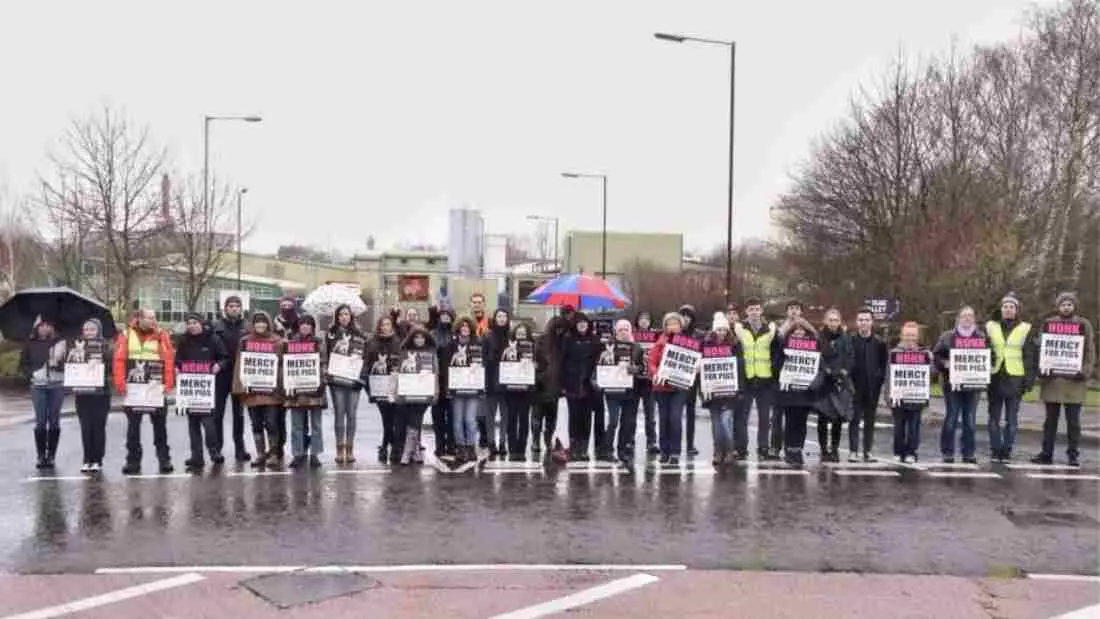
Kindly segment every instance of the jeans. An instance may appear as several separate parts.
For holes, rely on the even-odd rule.
[[[787,407],[782,409],[785,420],[786,430],[784,434],[785,446],[786,450],[800,452],[804,447],[807,431],[807,425],[808,417],[812,409],[809,407]]]
[[[839,418],[831,418],[819,414],[817,426],[818,441],[823,453],[827,448],[832,454],[838,451],[842,435],[843,419]]]
[[[477,443],[477,420],[479,412],[483,405],[481,396],[456,396],[450,399],[452,424],[455,443],[457,447],[474,447]]]
[[[231,402],[232,418],[231,423],[232,427],[231,431],[236,453],[241,455],[247,451],[244,439],[244,408],[239,396],[231,394],[231,385],[232,367],[221,371],[216,379],[215,404],[214,414],[218,448],[219,452],[224,449],[224,421],[227,400]]]
[[[860,445],[860,427],[862,422],[863,430],[862,451],[866,454],[871,452],[874,438],[875,419],[880,392],[868,393],[857,391],[853,403],[854,407],[853,416],[849,424],[849,449],[854,453],[859,451]]]
[[[308,451],[314,456],[323,453],[322,422],[322,408],[293,408],[291,412],[291,448],[293,457],[301,457],[306,455],[306,431],[307,421],[310,429],[309,434]]]
[[[55,385],[36,385],[31,388],[31,398],[35,416],[35,431],[41,431],[59,429],[61,411],[64,398],[64,389],[61,384]]]
[[[280,418],[285,419],[284,409],[274,405],[249,407],[249,415],[254,435],[266,435],[267,443],[267,453],[281,458],[284,454],[283,446],[285,443],[285,436],[279,435],[283,427],[280,423]],[[266,454],[258,453],[261,457]],[[260,451],[258,444],[256,451]]]
[[[398,450],[403,450],[411,432],[415,433],[415,440],[419,441],[419,435],[426,406],[422,404],[396,404],[393,449]],[[419,445],[414,448],[418,449]]]
[[[204,462],[203,453],[204,433],[206,447],[212,459],[219,454],[217,442],[216,419],[212,413],[206,414],[187,414],[191,457],[192,463],[198,464]]]
[[[127,463],[140,466],[143,456],[143,450],[141,442],[141,431],[142,419],[148,414],[153,430],[153,439],[158,461],[165,463],[170,462],[170,454],[167,439],[166,422],[167,416],[166,409],[160,408],[150,413],[136,412],[131,409],[126,409],[127,423],[127,436],[126,440],[127,456]]]
[[[391,448],[399,450],[403,448],[403,444],[398,446],[395,440],[395,431],[398,425],[398,405],[388,402],[378,402],[377,405],[382,422],[383,434],[380,448],[383,449]]]
[[[750,415],[752,406],[755,401],[757,412],[757,453],[765,453],[768,449],[769,441],[771,437],[771,445],[777,454],[783,447],[783,427],[782,410],[774,406],[774,402],[776,390],[775,383],[771,381],[748,382],[746,390],[742,392],[741,406],[746,423]],[[769,437],[769,429],[778,429],[778,434]],[[746,440],[743,449],[748,449]]]
[[[1082,407],[1081,403],[1046,403],[1046,415],[1043,428],[1042,453],[1047,456],[1053,455],[1061,410],[1064,408],[1067,427],[1067,456],[1074,458],[1079,456],[1079,443],[1081,432],[1080,416]]]
[[[734,446],[733,435],[734,415],[735,403],[731,400],[724,400],[710,408],[712,431],[715,454],[725,454],[730,452]]]
[[[529,430],[532,393],[528,392],[510,392],[503,395],[505,415],[505,429],[507,440],[508,453],[515,455],[523,455],[526,451]]]
[[[988,393],[988,409],[989,415],[988,428],[991,450],[995,456],[1002,452],[1011,453],[1015,443],[1018,425],[1018,414],[1021,404],[1022,396],[1005,398],[999,389],[990,389]],[[1004,414],[1004,425],[1002,429],[1001,418],[1002,410]]]
[[[337,445],[344,443],[353,443],[356,432],[356,422],[357,408],[362,388],[330,385],[334,422],[335,441]]]
[[[111,397],[108,393],[102,394],[79,394],[75,396],[77,414],[81,429],[81,434],[84,458],[84,463],[102,464],[105,453],[106,425],[110,407]]]
[[[952,389],[945,393],[946,414],[941,435],[941,452],[944,457],[952,457],[955,451],[955,438],[956,430],[961,421],[962,428],[961,449],[963,458],[972,458],[975,453],[975,434],[976,414],[980,393],[979,391],[961,391]]]
[[[637,396],[627,395],[606,397],[607,426],[603,436],[604,440],[598,450],[603,454],[608,454],[616,453],[616,430],[618,434],[617,451],[620,457],[626,457],[634,446],[634,437],[636,432],[638,400]]]
[[[906,456],[916,456],[919,446],[922,408],[898,407],[892,410],[894,427],[893,431],[894,437],[894,454],[899,457]]]
[[[435,436],[435,447],[436,455],[442,455],[453,448],[455,444],[453,430],[453,425],[451,421],[451,399],[448,397],[440,396],[436,402],[432,405],[431,410],[432,423]]]
[[[665,457],[678,457],[681,453],[682,417],[687,401],[691,394],[689,391],[672,390],[674,391],[654,391],[659,419],[659,439],[661,455]]]
[[[532,434],[533,444],[537,444],[541,432],[543,443],[548,450],[552,447],[554,434],[556,430],[559,400],[555,398],[553,401],[540,401],[535,404],[532,419]]]

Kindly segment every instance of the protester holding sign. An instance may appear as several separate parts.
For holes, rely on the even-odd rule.
[[[66,341],[57,333],[52,317],[39,316],[20,358],[20,372],[30,384],[32,405],[35,415],[34,435],[37,454],[37,469],[52,469],[60,435],[60,424],[61,410],[64,398],[64,387],[66,355]]]
[[[357,408],[363,385],[364,364],[366,355],[367,341],[355,322],[350,306],[345,304],[335,310],[333,324],[326,333],[325,346],[327,361],[325,377],[331,393],[336,451],[335,462],[340,465],[353,461],[352,448],[356,431]]]
[[[821,450],[821,461],[839,462],[839,447],[843,430],[843,423],[851,419],[853,412],[853,394],[854,390],[851,380],[851,371],[854,364],[853,348],[850,338],[843,328],[841,315],[836,307],[825,310],[825,323],[820,335],[821,365],[825,375],[821,393],[815,407],[819,413],[817,428],[818,440]]]
[[[919,326],[914,322],[907,322],[902,326],[899,345],[889,352],[889,372],[888,399],[891,405],[894,427],[894,454],[901,463],[915,463],[918,459],[917,452],[920,440],[921,414],[930,399],[931,377],[933,369],[932,355],[928,350],[919,346]]]
[[[955,328],[942,334],[933,350],[937,368],[943,375],[944,395],[946,412],[941,437],[941,451],[944,463],[954,463],[956,431],[961,421],[962,431],[961,443],[963,462],[976,464],[975,449],[975,435],[976,411],[981,391],[986,390],[990,382],[992,357],[987,335],[978,329],[975,323],[975,312],[970,306],[963,306],[958,314]]]
[[[567,321],[563,317],[555,316],[548,320],[542,333],[536,342],[535,349],[536,380],[535,407],[532,419],[532,451],[534,455],[541,452],[539,436],[542,435],[542,443],[549,452],[553,447],[554,434],[556,430],[559,401],[562,394],[562,351],[563,341],[568,329]]]
[[[323,451],[322,413],[326,405],[325,393],[321,378],[325,371],[325,351],[322,340],[316,336],[316,322],[312,315],[301,315],[297,321],[297,332],[286,342],[283,354],[285,399],[284,405],[291,413],[291,446],[292,458],[289,468],[298,469],[308,464],[311,469],[322,466],[319,456]],[[297,381],[293,389],[288,384],[293,373]]]
[[[240,395],[243,405],[248,407],[257,455],[251,464],[258,468],[267,466],[282,467],[285,437],[280,434],[282,426],[279,419],[284,415],[283,402],[279,392],[279,368],[282,340],[273,332],[271,319],[265,311],[252,314],[250,331],[241,341],[235,366],[234,393]]]
[[[998,318],[986,322],[986,330],[992,351],[992,371],[991,382],[987,392],[989,417],[988,428],[990,442],[991,456],[994,461],[1010,461],[1017,432],[1019,411],[1023,397],[1032,387],[1036,378],[1038,361],[1037,339],[1030,323],[1019,320],[1020,302],[1014,295],[1009,294],[1002,299]],[[1004,427],[1001,423],[1002,411],[1004,416]]]
[[[643,364],[643,370],[635,378],[635,395],[642,409],[646,446],[646,454],[651,455],[659,455],[660,451],[657,445],[657,438],[654,399],[652,388],[652,379],[648,371],[648,364]],[[660,335],[660,330],[652,328],[652,319],[650,313],[644,311],[637,314],[634,322],[633,335],[634,340],[641,345],[646,356]]]
[[[497,309],[493,314],[488,332],[483,335],[482,342],[485,358],[487,387],[483,410],[479,414],[479,446],[489,449],[494,456],[505,457],[507,453],[507,439],[504,421],[506,416],[503,397],[507,388],[501,384],[501,371],[502,355],[509,343],[511,332],[511,315],[506,309]],[[533,385],[534,368],[519,363],[517,360],[508,360],[504,370],[504,384],[525,387],[529,381]],[[499,409],[500,423],[496,423]]]
[[[589,443],[595,430],[595,443],[598,448],[604,436],[602,394],[591,384],[600,350],[599,338],[591,328],[591,323],[585,313],[577,312],[573,317],[573,329],[564,337],[562,361],[562,384],[567,401],[569,420],[569,446],[571,460],[589,462]]]
[[[507,443],[508,460],[522,462],[525,458],[530,422],[530,413],[533,394],[535,387],[533,380],[531,384],[501,385],[503,391],[501,395],[505,414],[504,419],[504,427]],[[527,365],[533,373],[535,367],[534,348],[535,344],[527,326],[519,322],[513,329],[511,338],[506,347],[502,352],[501,365],[515,361]]]
[[[1074,293],[1065,292],[1058,295],[1055,305],[1056,313],[1044,321],[1041,328],[1040,378],[1042,399],[1046,407],[1046,418],[1044,423],[1042,451],[1031,462],[1051,465],[1061,410],[1065,411],[1067,427],[1067,459],[1070,466],[1079,466],[1080,413],[1088,391],[1087,381],[1094,371],[1097,361],[1096,339],[1092,324],[1085,318],[1077,315],[1078,299]]]
[[[406,465],[414,462],[419,463],[423,461],[420,452],[420,439],[423,416],[426,410],[434,401],[437,395],[438,379],[437,361],[435,343],[427,329],[418,323],[412,323],[400,350],[397,378],[397,394],[399,425],[395,427],[395,445],[404,445],[399,463]]]
[[[711,331],[703,342],[700,381],[703,406],[710,410],[714,448],[713,464],[717,466],[728,464],[733,458],[744,461],[747,457],[747,410],[738,403],[740,389],[745,380],[743,358],[738,340],[732,333],[729,321],[725,314],[719,312],[714,314]]]
[[[696,408],[700,387],[698,373],[685,405],[685,429],[687,448],[687,455],[691,457],[698,455],[698,451],[695,446],[695,434]],[[684,303],[677,312],[683,317],[684,322],[681,334],[691,337],[701,342],[708,332],[696,323],[696,314],[694,306]]]
[[[740,403],[742,410],[739,415],[747,421],[754,403],[757,410],[757,450],[758,460],[777,460],[784,446],[782,411],[775,407],[777,384],[773,367],[773,344],[776,333],[775,325],[764,322],[762,302],[759,298],[748,298],[745,303],[746,320],[742,323],[734,323],[734,332],[739,341],[743,356],[743,368],[746,379],[742,385]],[[735,449],[747,449],[747,439],[738,443],[735,427]],[[769,439],[772,448],[769,452]]]
[[[435,437],[435,458],[452,457],[456,455],[452,421],[450,413],[451,405],[449,385],[449,373],[451,344],[455,319],[454,311],[450,307],[438,306],[430,306],[428,327],[436,343],[439,373],[438,396],[431,409],[432,424]]]
[[[216,389],[215,424],[218,434],[219,452],[224,448],[224,418],[228,399],[231,405],[231,428],[235,451],[236,462],[247,462],[252,460],[244,441],[244,410],[239,396],[232,394],[232,385],[236,372],[233,364],[238,356],[240,339],[247,333],[248,326],[243,316],[242,299],[236,295],[228,295],[224,303],[224,316],[213,323],[212,330],[222,342],[229,356],[229,362],[216,377]]]
[[[397,337],[392,319],[388,316],[382,316],[376,323],[374,335],[368,343],[365,364],[368,380],[367,387],[370,400],[376,404],[380,413],[383,429],[382,441],[378,449],[378,459],[380,463],[399,464],[402,446],[395,443],[396,428],[403,422],[398,417],[398,410],[396,404],[396,375],[401,347],[401,339]],[[345,463],[354,463],[354,435],[348,435]]]
[[[101,471],[105,452],[106,426],[111,401],[107,368],[112,355],[109,342],[102,337],[103,327],[99,319],[91,318],[82,325],[81,336],[74,341],[68,352],[64,370],[66,387],[74,393],[77,414],[80,424],[84,457],[81,472],[97,473]]]
[[[476,337],[476,323],[470,317],[463,317],[456,322],[454,336],[451,340],[447,357],[449,366],[448,375],[451,409],[450,414],[456,448],[456,459],[460,463],[476,460],[477,431],[477,418],[482,409],[486,383],[483,350],[480,338]]]
[[[185,332],[179,339],[175,357],[177,382],[176,387],[176,408],[178,413],[187,415],[188,422],[191,457],[184,462],[188,472],[201,472],[205,466],[203,450],[204,439],[211,461],[215,466],[225,462],[217,440],[218,436],[214,416],[216,388],[216,376],[227,364],[228,356],[223,343],[212,331],[206,331],[200,314],[190,313],[185,318]]]
[[[625,462],[632,460],[634,446],[633,441],[636,430],[638,399],[635,389],[635,377],[644,372],[645,363],[643,347],[633,340],[633,330],[629,319],[620,319],[614,324],[613,337],[603,348],[597,363],[595,380],[605,399],[608,416],[608,424],[603,436],[603,443],[597,446],[597,459],[610,461],[615,453],[618,459]],[[618,440],[616,449],[616,432]]]
[[[806,436],[807,420],[820,394],[824,377],[821,359],[821,345],[816,330],[806,321],[799,317],[787,323],[784,336],[776,338],[773,344],[773,368],[779,375],[779,386],[777,394],[777,405],[783,409],[785,425],[785,459],[788,464],[799,467],[804,464],[803,450]]]
[[[123,406],[127,417],[127,457],[122,472],[126,475],[140,474],[143,452],[141,442],[141,425],[143,416],[148,413],[153,429],[153,436],[160,473],[167,474],[174,472],[167,440],[165,394],[175,386],[175,355],[168,332],[158,327],[154,311],[141,308],[130,326],[118,335],[114,348],[112,375],[116,391],[124,398]]]
[[[653,378],[653,389],[658,410],[659,423],[660,463],[678,467],[681,453],[682,418],[688,398],[692,396],[692,391],[701,358],[701,342],[680,332],[685,322],[679,313],[668,313],[662,319],[662,333],[649,353],[647,360],[650,374]]]
[[[874,322],[874,315],[871,308],[863,307],[858,310],[856,317],[857,332],[851,337],[854,360],[852,375],[854,389],[853,414],[849,427],[849,461],[859,460],[861,424],[863,429],[862,444],[862,459],[865,463],[873,461],[872,451],[874,436],[876,414],[889,360],[888,347],[885,340],[873,332]]]

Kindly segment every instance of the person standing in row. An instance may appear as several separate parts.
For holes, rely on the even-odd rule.
[[[951,370],[951,352],[956,349],[981,350],[989,348],[988,337],[976,326],[974,309],[965,305],[958,313],[955,328],[942,334],[933,350],[937,368],[943,377],[945,406],[946,410],[941,436],[941,453],[945,464],[953,463],[956,444],[956,429],[962,424],[961,447],[963,463],[977,464],[975,438],[976,412],[981,391],[987,385],[967,384],[963,377],[953,376]]]
[[[285,353],[299,355],[317,355],[319,360],[318,376],[318,387],[315,391],[286,393],[284,407],[290,410],[291,420],[291,447],[292,459],[288,467],[298,470],[307,464],[312,468],[318,468],[322,466],[319,456],[324,450],[322,414],[327,404],[325,396],[324,383],[319,379],[326,374],[326,350],[321,339],[316,334],[316,321],[311,315],[303,315],[297,322],[297,332],[291,336],[285,344]],[[354,401],[358,402],[358,389]]]
[[[553,448],[553,440],[557,425],[559,402],[562,392],[562,353],[563,341],[568,328],[566,320],[558,315],[548,319],[543,332],[535,343],[536,385],[532,423],[532,454],[541,453],[540,440],[548,452]]]
[[[766,323],[763,318],[762,300],[750,297],[745,304],[746,320],[742,323],[734,323],[734,330],[743,353],[743,366],[746,379],[741,389],[740,406],[744,408],[741,416],[747,420],[754,402],[757,410],[757,448],[758,460],[777,460],[783,445],[769,452],[769,425],[775,417],[772,412],[776,396],[776,379],[773,370],[772,346],[776,335],[775,325]],[[782,420],[778,419],[782,436]]]
[[[647,455],[659,455],[660,451],[657,445],[657,434],[654,399],[652,389],[652,378],[648,372],[648,364],[644,364],[641,372],[635,377],[634,394],[641,408],[643,419]],[[652,327],[652,318],[650,313],[644,311],[638,313],[635,319],[633,333],[635,340],[640,342],[648,356],[648,349],[652,347],[659,332]]]
[[[403,446],[399,463],[403,465],[423,462],[420,450],[420,439],[424,414],[434,397],[423,400],[419,399],[404,401],[399,400],[396,414],[400,421],[395,427],[395,445]],[[409,327],[409,332],[402,343],[400,356],[402,364],[412,363],[411,373],[424,373],[425,367],[422,363],[422,356],[427,355],[432,362],[428,367],[432,370],[433,378],[438,375],[436,351],[436,345],[427,329],[418,323],[412,323]]]
[[[456,392],[451,395],[450,402],[456,458],[459,463],[477,461],[476,449],[478,437],[477,419],[484,405],[484,357],[482,339],[475,335],[476,325],[470,317],[463,317],[456,322],[454,336],[450,341],[446,357],[448,365],[455,368],[481,367],[483,379],[482,388],[465,392]]]
[[[616,365],[624,366],[631,379],[629,388],[621,390],[604,390],[602,395],[606,400],[606,408],[608,415],[607,427],[603,435],[603,443],[597,447],[597,456],[609,461],[613,453],[620,462],[629,462],[633,460],[634,440],[636,429],[638,406],[638,397],[635,387],[638,383],[634,378],[644,373],[646,362],[642,346],[634,341],[631,322],[626,319],[618,319],[614,325],[613,340],[609,342],[611,357]]]
[[[659,426],[658,434],[661,452],[659,463],[678,467],[681,450],[681,439],[684,409],[692,391],[681,389],[669,384],[663,379],[658,377],[658,370],[665,347],[672,338],[681,333],[685,321],[680,314],[669,312],[662,318],[662,333],[649,353],[648,359],[649,373],[653,378],[653,390],[658,410]]]
[[[278,468],[282,466],[284,456],[283,447],[286,438],[280,435],[281,429],[280,419],[283,415],[282,402],[277,387],[263,387],[250,385],[247,380],[242,379],[242,359],[246,353],[269,355],[278,355],[283,341],[272,331],[272,320],[266,312],[257,312],[252,315],[250,332],[241,339],[236,366],[233,391],[241,397],[242,404],[248,408],[257,456],[252,460],[252,466],[259,468],[269,466]]]
[[[900,463],[917,463],[921,428],[921,414],[928,404],[927,400],[904,399],[903,394],[890,392],[889,397],[894,425],[893,434],[893,446],[894,454]],[[932,353],[919,345],[919,325],[914,322],[906,322],[901,328],[899,344],[889,352],[890,363],[911,366],[928,366],[929,385],[934,366]]]
[[[712,462],[715,466],[726,464],[731,457],[744,461],[747,456],[747,409],[739,403],[737,393],[711,393],[701,381],[703,406],[710,411],[714,449],[714,454]],[[718,312],[713,315],[712,329],[703,342],[704,364],[709,357],[734,358],[737,362],[737,385],[743,385],[745,380],[744,358],[741,352],[738,339],[734,336],[726,314]]]
[[[327,359],[325,378],[330,390],[333,413],[334,438],[336,449],[334,461],[338,464],[349,464],[354,462],[354,446],[357,423],[357,410],[363,383],[364,364],[367,347],[367,340],[356,323],[349,305],[341,305],[335,310],[333,323],[325,335],[325,352]]]
[[[103,337],[103,326],[99,319],[91,318],[82,325],[81,337],[74,342],[74,350],[70,351],[66,369],[74,365],[73,353],[78,349],[83,363],[100,365],[103,373],[102,382],[95,387],[74,388],[76,410],[81,429],[84,458],[81,472],[101,472],[105,453],[106,427],[111,402],[109,365],[112,355],[111,343]]]
[[[578,312],[573,317],[573,329],[564,337],[562,360],[562,385],[567,400],[570,438],[569,444],[571,460],[586,462],[590,460],[589,447],[593,434],[593,419],[596,418],[596,446],[604,436],[600,414],[602,407],[598,402],[602,397],[592,384],[599,348],[599,339],[591,328],[591,323],[585,314]]]
[[[1075,372],[1047,370],[1041,373],[1041,398],[1047,409],[1043,428],[1042,451],[1032,459],[1033,464],[1052,465],[1056,437],[1061,411],[1065,411],[1067,430],[1067,461],[1070,466],[1079,467],[1079,444],[1081,431],[1080,414],[1088,392],[1087,380],[1092,374],[1097,364],[1096,336],[1090,321],[1077,314],[1078,298],[1073,292],[1063,292],[1056,298],[1055,307],[1056,313],[1044,320],[1041,333],[1064,336],[1063,344],[1072,344],[1075,350],[1080,350],[1076,357],[1080,359],[1080,370]]]
[[[223,317],[213,323],[213,332],[221,341],[228,355],[228,364],[216,375],[214,421],[219,452],[224,451],[224,421],[228,399],[231,405],[231,428],[235,451],[235,460],[239,463],[251,461],[244,437],[244,408],[239,396],[232,393],[233,378],[235,374],[235,362],[238,355],[240,339],[247,333],[248,326],[244,319],[242,311],[242,301],[239,296],[231,295],[224,302]]]
[[[787,416],[779,406],[773,406],[770,425],[770,433],[771,451],[776,457],[784,451],[784,423]],[[796,322],[802,319],[803,307],[802,302],[796,299],[790,299],[785,306],[785,317],[784,322],[780,324],[776,330],[776,334],[780,337],[786,337]]]
[[[842,318],[838,309],[833,307],[826,310],[825,323],[820,336],[821,363],[824,374],[824,381],[816,408],[819,412],[817,429],[822,461],[840,462],[839,448],[843,431],[843,423],[852,417],[852,397],[853,391],[850,375],[854,361],[852,345],[849,337],[842,327]]]
[[[785,431],[783,435],[785,444],[785,460],[790,466],[801,467],[804,463],[803,451],[806,437],[808,416],[813,411],[824,381],[824,363],[819,362],[816,374],[810,379],[799,383],[781,384],[777,392],[776,406],[782,410],[785,417]],[[816,353],[821,356],[821,339],[811,325],[799,316],[789,319],[781,336],[773,342],[773,370],[782,376],[785,364],[790,363],[800,366],[805,359],[803,355]]]
[[[366,352],[365,371],[371,377],[389,377],[396,369],[402,341],[396,335],[392,319],[388,316],[382,316],[376,323],[374,335],[367,344]],[[378,406],[383,428],[382,440],[378,450],[378,459],[380,463],[398,464],[403,446],[395,442],[395,431],[401,421],[398,417],[397,407],[393,399],[394,393],[376,393],[374,387],[368,382],[369,397]],[[353,445],[349,445],[346,461],[353,462]]]
[[[504,422],[508,456],[509,461],[524,461],[525,457],[529,433],[530,419],[534,385],[514,385],[506,386],[502,394],[503,408],[505,412]],[[526,325],[518,322],[512,330],[511,339],[502,357],[529,363],[535,365],[534,352],[535,343]]]
[[[486,312],[486,298],[484,294],[480,292],[475,292],[470,297],[470,315],[471,315],[476,327],[474,336],[481,338],[485,336],[490,331],[490,320]]]
[[[699,377],[696,376],[695,382],[687,398],[685,409],[686,442],[687,446],[686,452],[689,457],[694,457],[699,453],[695,446],[695,430],[697,401],[699,396]],[[695,308],[691,305],[685,304],[680,307],[678,312],[683,318],[683,327],[680,333],[701,341],[706,336],[706,331],[700,328],[696,323],[696,315]]]
[[[177,374],[181,372],[208,373],[216,377],[227,365],[228,354],[221,340],[211,331],[206,330],[202,317],[196,313],[188,313],[185,318],[185,331],[179,338],[175,359]],[[213,410],[186,410],[187,415],[191,456],[185,463],[185,468],[190,472],[201,472],[205,466],[203,451],[204,441],[212,463],[216,466],[225,462],[217,441],[216,421]]]
[[[867,463],[874,459],[872,453],[876,412],[886,374],[889,358],[886,341],[873,332],[873,312],[868,308],[859,308],[856,317],[857,332],[851,339],[854,359],[853,360],[852,376],[854,389],[853,414],[849,428],[849,462],[859,460],[860,445],[860,430],[861,424],[863,429],[862,444],[862,460]]]
[[[57,331],[52,318],[40,316],[31,336],[22,352],[20,363],[21,374],[30,383],[32,405],[35,415],[34,435],[37,455],[37,469],[52,469],[60,436],[60,419],[64,396],[64,366],[67,353],[66,342]]]
[[[293,336],[297,333],[297,324],[299,319],[299,315],[297,309],[297,299],[292,295],[285,295],[279,299],[279,310],[272,322],[272,331],[279,337],[285,340]]]
[[[992,351],[991,381],[987,393],[989,418],[988,423],[991,457],[994,461],[1011,461],[1018,425],[1018,414],[1024,394],[1031,390],[1037,374],[1038,346],[1031,324],[1019,319],[1020,301],[1010,293],[1001,300],[999,315],[986,323],[986,331]],[[1001,421],[1003,413],[1003,428]]]
[[[141,441],[141,426],[143,416],[148,413],[153,430],[153,437],[160,473],[169,474],[173,472],[167,438],[166,422],[167,412],[163,396],[175,387],[175,355],[168,332],[157,325],[155,314],[151,309],[139,309],[135,321],[122,332],[116,340],[113,361],[112,376],[116,392],[125,398],[129,389],[143,388],[146,384],[155,384],[159,376],[161,387],[159,399],[152,397],[148,402],[137,402],[124,408],[127,419],[127,452],[126,463],[122,470],[125,475],[140,475],[143,452]],[[157,392],[153,388],[149,393]]]
[[[455,314],[450,308],[433,306],[429,311],[429,320],[428,327],[437,348],[438,385],[437,390],[438,398],[431,408],[432,425],[435,436],[435,447],[434,454],[437,459],[455,455],[455,444],[451,416],[451,403],[448,388],[451,344],[453,337]]]
[[[504,399],[506,388],[501,386],[499,378],[499,368],[502,354],[508,345],[511,334],[511,315],[507,310],[500,308],[493,313],[490,329],[483,337],[483,346],[485,353],[487,389],[483,413],[479,418],[479,445],[483,448],[488,448],[492,454],[504,458],[507,453]],[[497,422],[498,410],[500,418],[499,426]]]

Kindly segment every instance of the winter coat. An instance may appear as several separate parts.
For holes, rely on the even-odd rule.
[[[852,380],[858,399],[870,402],[878,402],[883,386],[889,362],[888,346],[883,338],[873,333],[868,337],[864,337],[857,332],[849,335],[853,353]]]
[[[278,336],[285,339],[297,333],[298,329],[299,315],[295,309],[285,313],[281,312],[275,316],[272,322],[272,329]]]
[[[1052,321],[1070,321],[1079,324],[1084,338],[1084,356],[1081,373],[1077,377],[1045,376],[1040,377],[1041,391],[1040,396],[1043,402],[1049,403],[1072,404],[1083,404],[1086,400],[1088,392],[1088,379],[1095,370],[1097,362],[1096,336],[1092,324],[1086,319],[1077,315],[1067,318],[1062,318],[1058,316],[1052,316],[1047,318],[1044,323]]]
[[[22,352],[19,364],[20,374],[33,385],[42,386],[48,385],[61,386],[64,381],[64,366],[67,348],[65,340],[58,336],[47,339],[41,339],[36,335],[27,342]]]
[[[222,340],[211,332],[204,331],[198,335],[193,335],[186,333],[180,336],[176,350],[175,361],[178,369],[184,361],[205,361],[217,364],[220,368],[219,373],[225,370],[229,357]]]
[[[120,332],[116,338],[112,361],[112,378],[116,391],[120,394],[125,394],[126,390],[127,368],[127,363],[129,355],[129,336],[131,332],[136,333],[140,341],[158,340],[159,361],[163,364],[162,381],[165,392],[170,391],[175,388],[175,352],[168,332],[156,325],[147,333],[142,332],[132,325]]]
[[[511,318],[510,313],[507,325],[501,327],[495,323],[495,314],[490,318],[491,324],[490,328],[482,337],[482,343],[484,354],[486,373],[486,390],[491,393],[499,391],[499,371],[500,355],[507,346],[510,338],[511,326]]]
[[[556,403],[562,394],[562,340],[557,332],[559,328],[564,328],[564,319],[555,316],[547,324],[545,331],[540,335],[535,344],[536,380],[536,400],[544,403],[551,402]]]
[[[448,308],[430,310],[429,315],[433,317],[429,322],[434,323],[430,333],[437,347],[439,390],[442,398],[446,396],[448,387],[450,355],[452,354],[452,342],[454,338],[452,329],[455,325],[455,314]],[[451,320],[449,324],[441,322],[437,316],[447,314]]]
[[[824,328],[818,338],[820,348],[822,352],[821,367],[824,374],[821,390],[815,408],[827,418],[848,420],[852,419],[854,389],[850,376],[854,363],[853,347],[849,335],[842,330],[834,332]]]
[[[949,364],[950,356],[950,352],[953,346],[953,341],[956,336],[961,337],[967,337],[957,333],[957,329],[953,329],[942,333],[932,350],[937,372],[941,374],[945,391],[952,389]],[[973,335],[969,336],[984,341],[985,347],[989,349],[989,343],[987,335],[976,327]]]
[[[233,375],[235,367],[234,363],[238,355],[240,339],[248,333],[248,323],[241,317],[235,320],[224,317],[214,321],[212,328],[213,333],[221,340],[228,356],[227,364],[223,373],[218,373],[221,380],[230,379]]]
[[[312,335],[306,336],[296,333],[284,343],[283,353],[287,353],[291,344],[300,344],[312,342],[312,348],[318,353],[320,360],[321,387],[315,392],[297,392],[293,394],[284,394],[283,407],[288,408],[327,408],[327,401],[324,377],[327,364],[327,347],[322,339]]]
[[[779,389],[776,393],[776,405],[780,407],[793,408],[813,408],[820,398],[825,380],[825,353],[822,348],[817,331],[807,322],[800,318],[794,322],[791,331],[796,327],[802,327],[807,333],[806,338],[817,342],[817,348],[822,354],[817,373],[807,390],[787,390]],[[786,350],[788,341],[791,337],[789,331],[780,336],[778,332],[772,343],[772,355],[773,375],[778,378],[781,374],[783,366],[787,359]]]
[[[926,357],[930,368],[930,380],[933,380],[936,374],[936,368],[931,351],[926,348],[918,346],[911,348],[904,347],[900,344],[888,352],[888,364],[890,357],[897,353],[911,353],[916,352]],[[898,402],[894,409],[904,411],[923,410],[927,404],[905,403]],[[887,383],[887,402],[892,401],[893,395],[889,393],[890,387]]]
[[[566,335],[562,343],[562,356],[561,373],[563,389],[567,398],[584,398],[593,391],[591,380],[598,357],[600,344],[598,336],[592,330],[582,336],[574,329]]]
[[[1005,399],[1019,398],[1033,387],[1038,374],[1039,342],[1039,330],[1036,325],[1032,325],[1023,346],[1023,362],[1025,373],[1024,377],[1008,375],[1007,363],[1002,363],[1000,368],[991,378],[991,382],[988,390],[989,394],[996,394]],[[1019,325],[1021,321],[1003,319],[998,321],[1005,338]]]
[[[240,379],[241,353],[249,348],[250,342],[269,344],[275,353],[281,355],[283,344],[283,339],[276,335],[270,327],[264,334],[260,335],[253,330],[241,339],[234,371],[232,392],[240,397],[243,406],[251,407],[268,406],[280,406],[283,401],[278,388],[272,392],[268,393],[249,392],[244,387]],[[266,313],[260,312],[252,316],[253,325],[261,318],[267,318],[269,325],[273,324]]]
[[[703,345],[704,359],[708,354],[707,349],[729,346],[733,356],[737,359],[737,377],[739,393],[735,395],[714,397],[703,402],[703,407],[713,410],[718,410],[734,406],[738,399],[740,391],[744,390],[747,380],[743,353],[740,342],[736,336],[732,333],[723,338],[717,332],[711,332],[704,338]],[[699,382],[701,390],[702,383],[701,376]]]
[[[369,344],[364,334],[358,329],[353,321],[348,327],[334,325],[325,333],[324,346],[325,355],[331,354],[333,351],[346,349],[348,355],[365,357]],[[353,384],[343,378],[338,378],[326,375],[324,379],[328,384],[356,390],[362,385],[363,381]]]

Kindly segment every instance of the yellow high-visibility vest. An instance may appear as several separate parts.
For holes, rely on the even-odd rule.
[[[756,378],[767,379],[773,376],[772,370],[771,345],[776,331],[774,323],[768,325],[768,330],[758,336],[754,336],[751,329],[742,327],[736,331],[743,353],[743,360],[746,377],[750,379]]]
[[[142,340],[134,329],[128,329],[128,359],[135,361],[161,361],[159,348],[160,338],[156,337],[145,340]]]
[[[1009,376],[1020,377],[1025,376],[1025,369],[1023,359],[1023,348],[1032,325],[1026,322],[1021,322],[1015,326],[1006,338],[999,322],[990,320],[985,326],[993,353],[992,373],[997,374],[1003,365]]]

